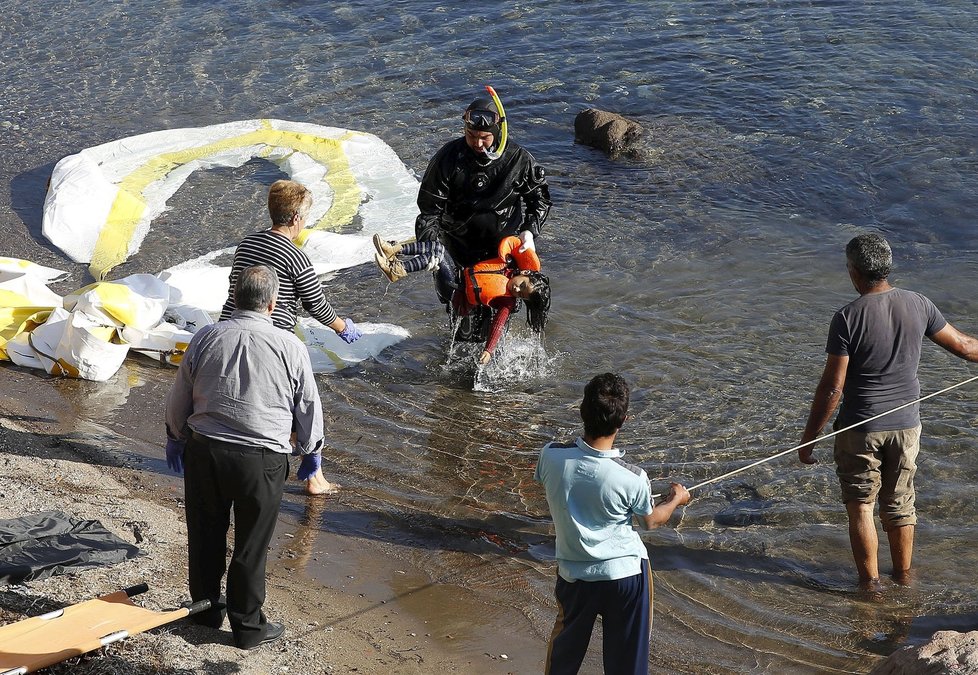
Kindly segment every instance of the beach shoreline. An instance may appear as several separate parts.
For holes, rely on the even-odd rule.
[[[50,673],[259,673],[282,672],[323,673],[429,673],[434,672],[511,673],[540,671],[544,644],[534,654],[506,654],[503,646],[512,641],[498,625],[485,628],[486,639],[471,641],[449,629],[453,606],[467,602],[464,589],[430,582],[422,571],[384,552],[383,545],[340,533],[318,531],[316,514],[329,510],[336,496],[302,497],[307,501],[307,526],[280,517],[269,554],[266,612],[270,619],[284,622],[287,631],[283,641],[247,652],[233,648],[227,623],[219,633],[182,620],[131,637],[102,650],[50,667]],[[121,437],[117,445],[69,421],[72,415],[62,415],[67,404],[54,379],[42,373],[3,364],[4,396],[0,403],[0,460],[4,475],[0,513],[2,520],[56,509],[81,519],[99,520],[109,531],[141,549],[143,555],[112,566],[92,568],[0,588],[0,621],[5,624],[146,582],[150,591],[134,598],[138,605],[157,610],[173,608],[186,600],[186,534],[181,481],[168,473],[162,460],[145,460],[125,447],[140,440]],[[286,491],[300,496],[303,487],[292,474]],[[317,560],[317,579],[305,573],[309,560]],[[136,431],[143,416],[135,413],[132,424]]]

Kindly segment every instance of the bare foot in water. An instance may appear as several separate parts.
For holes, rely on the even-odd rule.
[[[331,483],[324,478],[321,468],[306,481],[305,492],[309,495],[319,495],[335,493],[338,489],[339,485],[335,483]]]
[[[860,581],[857,588],[856,597],[863,601],[873,603],[882,603],[884,600],[884,593],[882,584],[879,578],[874,578],[869,580]]]
[[[896,584],[903,586],[911,586],[913,583],[915,575],[912,569],[908,570],[894,571],[891,575],[891,577]]]
[[[882,591],[882,585],[880,579],[877,577],[869,580],[861,580],[858,584],[858,590],[865,592],[877,592]]]

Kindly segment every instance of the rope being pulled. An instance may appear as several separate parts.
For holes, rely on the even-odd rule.
[[[807,442],[795,446],[786,450],[731,471],[724,474],[689,487],[688,491],[692,491],[734,475],[798,450],[802,448],[832,437],[905,408],[965,385],[978,379],[978,374],[960,382],[889,410],[867,419],[837,430]],[[652,500],[665,496],[665,494],[653,494]]]

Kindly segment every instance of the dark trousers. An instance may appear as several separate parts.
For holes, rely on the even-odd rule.
[[[247,648],[255,646],[266,636],[267,624],[262,608],[266,592],[265,572],[268,546],[274,530],[288,469],[288,455],[268,450],[219,441],[194,433],[187,444],[184,461],[190,595],[194,601],[208,599],[219,608],[221,601],[221,580],[227,570],[227,614],[237,647]],[[198,622],[219,627],[223,618],[223,609],[200,616]],[[227,562],[227,536],[232,509],[234,517],[234,546],[229,566]]]
[[[448,253],[445,252],[437,269],[433,271],[433,276],[435,284],[436,292],[441,303],[449,307],[455,290],[459,287],[458,276],[458,268]]]
[[[558,611],[548,650],[545,672],[549,675],[577,674],[587,651],[596,617],[601,616],[603,628],[603,658],[604,672],[608,675],[647,675],[649,667],[649,646],[652,606],[652,582],[649,561],[643,560],[641,574],[612,581],[578,581],[570,583],[558,576],[555,589]]]

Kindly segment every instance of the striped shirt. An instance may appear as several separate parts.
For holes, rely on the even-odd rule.
[[[242,270],[254,265],[264,265],[276,270],[280,285],[275,308],[272,314],[274,326],[293,332],[297,319],[298,305],[300,301],[307,313],[324,325],[328,325],[337,319],[337,315],[326,298],[321,284],[307,255],[286,236],[278,234],[269,229],[246,236],[236,248],[230,275],[229,296],[222,309],[220,320],[227,320],[235,309],[234,292],[238,276]]]

